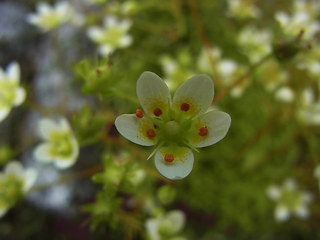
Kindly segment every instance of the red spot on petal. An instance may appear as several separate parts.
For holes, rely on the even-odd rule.
[[[173,162],[174,158],[174,155],[172,154],[166,154],[164,158],[166,162],[170,162],[169,163]]]
[[[162,110],[159,108],[155,108],[153,112],[155,116],[160,117],[158,116],[162,115]]]
[[[159,128],[157,127],[159,126],[155,124],[153,125],[155,129]]]
[[[208,135],[208,131],[207,127],[203,127],[199,129],[199,133],[197,133],[201,136],[207,136]]]
[[[142,110],[138,109],[136,111],[136,115],[138,118],[142,118],[144,115]]]
[[[147,136],[151,139],[155,137],[156,135],[155,131],[153,129],[149,129],[147,132]]]
[[[180,107],[181,110],[186,112],[190,109],[190,105],[187,103],[182,103]]]

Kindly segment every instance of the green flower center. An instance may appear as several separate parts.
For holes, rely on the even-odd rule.
[[[164,128],[164,132],[167,138],[172,139],[176,139],[180,132],[180,127],[179,123],[178,123],[175,121],[169,121],[165,123]]]
[[[72,147],[70,134],[67,132],[60,132],[56,133],[53,133],[50,138],[51,144],[50,154],[53,156],[61,157],[63,158],[67,158],[71,156],[73,149]]]
[[[10,207],[16,203],[23,195],[23,183],[21,179],[12,174],[10,174],[0,181],[0,207]]]

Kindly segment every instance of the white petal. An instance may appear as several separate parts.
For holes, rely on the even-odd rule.
[[[72,157],[68,158],[56,158],[54,162],[55,166],[60,169],[66,169],[74,165],[76,161],[76,158]]]
[[[289,217],[290,215],[288,209],[284,206],[280,205],[276,207],[275,213],[275,217],[277,221],[281,222],[286,221]]]
[[[4,216],[8,210],[8,208],[0,207],[0,218]]]
[[[25,170],[25,177],[24,192],[26,192],[30,190],[30,189],[34,184],[36,180],[38,175],[36,170],[34,169],[29,169]]]
[[[145,118],[140,118],[142,119],[137,118],[135,114],[124,114],[119,116],[118,116],[115,121],[115,125],[119,133],[126,138],[131,141],[137,144],[145,146],[150,146],[154,145],[156,140],[155,138],[151,139],[147,137],[147,132],[149,129],[153,129],[153,123],[148,120]]]
[[[159,76],[152,72],[147,71],[142,73],[137,82],[137,95],[141,105],[146,113],[150,115],[154,116],[154,111],[156,108],[160,108],[164,114],[168,109],[171,102],[171,97],[168,86],[165,83]]]
[[[159,220],[157,219],[148,219],[145,224],[147,232],[150,238],[150,240],[160,240],[161,238],[158,232],[159,222]]]
[[[88,36],[91,40],[99,42],[103,37],[104,34],[102,30],[100,29],[102,28],[96,27],[91,27],[87,30],[87,34]]]
[[[192,152],[189,148],[183,147],[177,147],[176,149],[172,149],[168,147],[162,147],[156,152],[155,157],[155,163],[156,167],[161,174],[165,177],[172,180],[176,180],[184,178],[189,175],[193,167],[194,157]],[[168,154],[173,154],[174,158],[173,162],[169,163],[168,164],[165,160],[165,155]]]
[[[272,199],[273,200],[278,200],[281,194],[281,192],[279,188],[280,187],[273,186],[271,186],[267,188],[267,193],[268,197]]]
[[[295,210],[295,214],[300,218],[302,219],[306,219],[310,214],[309,210],[305,205],[301,205],[300,207]]]
[[[115,49],[109,45],[108,44],[104,44],[104,45],[99,46],[99,52],[102,56],[106,56],[112,53]]]
[[[18,63],[14,62],[12,64],[11,62],[7,68],[7,76],[10,81],[15,82],[19,82],[20,80],[20,69]]]
[[[47,143],[43,143],[36,147],[33,154],[34,154],[34,158],[38,161],[44,163],[52,162],[53,158],[50,154],[51,148],[51,144]]]
[[[18,87],[15,92],[15,96],[14,105],[17,106],[21,104],[22,104],[26,97],[26,92],[22,87]]]
[[[41,14],[46,15],[51,12],[51,6],[44,2],[42,2],[38,4],[37,7],[37,11]]]
[[[116,26],[118,22],[118,20],[115,16],[111,15],[110,15],[106,17],[105,17],[103,21],[104,25],[104,26],[108,27],[112,26]]]
[[[194,147],[199,148],[208,146],[216,143],[225,137],[229,129],[231,122],[231,117],[227,113],[219,111],[212,111],[200,116],[199,117],[197,122],[193,127],[194,131],[194,135],[191,137],[190,142]],[[203,127],[207,127],[208,131],[208,135],[206,136],[201,136],[197,133],[199,133],[199,129]]]
[[[120,45],[121,47],[125,47],[129,46],[132,42],[132,37],[128,35],[123,36],[120,40]]]
[[[60,129],[57,123],[54,121],[50,119],[46,118],[42,119],[41,119],[39,123],[39,130],[40,136],[44,139],[50,139],[51,134],[60,130]]]
[[[289,18],[287,14],[283,12],[277,12],[275,16],[276,20],[282,25],[284,25],[288,24],[289,20]]]
[[[11,109],[9,108],[0,108],[0,122],[6,118],[9,113]]]
[[[181,231],[185,223],[185,216],[183,212],[178,210],[174,210],[174,211],[169,212],[166,217],[167,218],[172,222],[172,225],[174,234],[176,234]]]
[[[57,123],[58,128],[59,126],[60,131],[70,131],[71,129],[71,128],[67,120],[68,119],[62,118],[60,118]]]
[[[214,87],[212,79],[208,75],[204,74],[200,74],[192,77],[185,82],[181,85],[179,87],[175,93],[173,100],[173,106],[178,109],[180,109],[182,103],[187,103],[190,105],[190,109],[186,112],[191,115],[195,115],[199,113],[204,113],[208,109],[211,104],[213,100],[214,94]]]
[[[279,89],[278,89],[275,95],[276,99],[280,100],[281,101],[286,102],[288,103],[293,101],[294,99],[294,92],[290,89],[292,88],[287,87],[283,87]]]
[[[24,176],[24,170],[22,165],[17,161],[11,161],[5,168],[5,174],[12,174],[18,177],[19,177],[23,178]]]

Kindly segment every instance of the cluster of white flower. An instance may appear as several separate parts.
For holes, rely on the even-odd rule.
[[[5,72],[1,67],[0,70],[0,123],[10,112],[12,107],[20,105],[25,100],[26,94],[25,90],[21,87],[19,86],[20,78],[20,68],[18,64],[19,63],[14,62],[10,64],[9,64]]]
[[[165,78],[164,79],[170,90],[171,91],[172,91],[176,90],[179,85],[184,81],[194,75],[194,73],[187,68],[182,66],[179,62],[168,56],[163,56],[160,61],[165,74]]]
[[[253,1],[233,0],[228,0],[228,8],[227,15],[230,16],[242,19],[247,18],[257,18],[261,16],[261,12],[258,7],[255,6],[253,2]]]
[[[250,25],[244,28],[239,34],[238,38],[238,42],[240,46],[243,53],[247,56],[251,63],[255,63],[259,61],[268,54],[271,53],[272,49],[272,33],[268,30],[259,30],[257,27]]]
[[[294,14],[290,15],[285,12],[281,11],[276,13],[275,18],[279,22],[282,29],[285,34],[293,37],[298,35],[302,31],[304,32],[303,36],[305,40],[310,40],[320,29],[320,24],[317,18],[318,14],[319,16],[320,6],[319,1],[316,0],[312,1],[298,0],[294,0],[293,13]]]
[[[68,2],[62,1],[57,3],[51,7],[48,3],[42,2],[37,5],[37,13],[29,14],[27,18],[28,22],[40,28],[45,32],[52,30],[66,23],[70,23],[77,26],[82,25],[84,20],[82,16],[77,12],[75,10]]]
[[[302,93],[300,104],[297,114],[298,114],[298,117],[303,123],[311,125],[319,125],[320,123],[320,101],[316,100],[314,92],[312,88],[306,88]]]
[[[229,87],[238,79],[245,74],[246,68],[233,60],[227,59],[222,58],[221,50],[217,48],[212,48],[209,52],[204,49],[201,53],[198,59],[198,67],[201,72],[207,73],[214,76],[217,75],[225,87]],[[248,81],[244,81],[239,84],[233,87],[230,93],[232,97],[240,97],[247,85]],[[213,57],[215,62],[215,67],[214,69],[210,60],[210,57]],[[214,73],[214,71],[215,70],[218,72]]]
[[[290,214],[294,214],[298,217],[304,219],[308,217],[310,213],[308,208],[308,204],[312,201],[312,195],[307,192],[299,190],[296,183],[293,179],[287,179],[282,186],[270,186],[267,190],[267,194],[269,198],[276,202],[275,215],[275,219],[280,222],[288,220],[290,216]]]

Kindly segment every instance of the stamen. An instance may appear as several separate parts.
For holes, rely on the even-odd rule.
[[[173,162],[174,158],[174,155],[172,154],[166,154],[164,158],[166,162],[170,162],[169,163]]]
[[[136,111],[136,116],[139,118],[143,118],[144,115],[142,110],[138,109]]]
[[[153,129],[149,129],[147,132],[147,136],[151,139],[155,137],[156,135],[155,131]]]
[[[182,103],[180,107],[181,110],[186,112],[190,109],[190,105],[187,103]]]
[[[197,133],[201,136],[205,136],[208,135],[208,131],[207,127],[203,127],[199,129],[199,133]]]
[[[162,115],[162,110],[160,108],[156,108],[156,110],[155,108],[153,112],[155,116],[160,117],[158,116]]]

